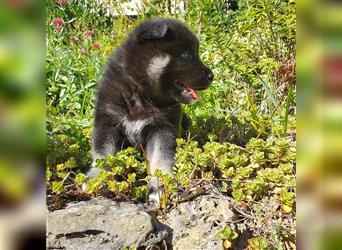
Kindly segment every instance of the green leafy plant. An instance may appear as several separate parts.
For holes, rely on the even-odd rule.
[[[269,247],[265,238],[261,236],[260,237],[254,238],[252,238],[248,239],[248,250],[265,250],[269,249]]]
[[[227,249],[231,248],[232,244],[232,241],[236,239],[238,236],[238,234],[228,226],[225,226],[222,230],[217,233],[216,236],[222,240],[223,240],[223,245],[225,249]]]

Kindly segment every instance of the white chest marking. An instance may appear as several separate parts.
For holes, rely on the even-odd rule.
[[[147,73],[152,80],[159,80],[159,78],[170,61],[170,56],[166,55],[162,56],[157,56],[152,58],[149,63],[147,69]]]
[[[152,122],[152,118],[143,119],[141,120],[129,121],[125,118],[124,117],[122,124],[125,129],[127,135],[134,135],[139,134],[144,127]]]

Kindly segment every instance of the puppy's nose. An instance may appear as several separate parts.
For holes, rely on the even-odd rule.
[[[208,80],[212,81],[214,78],[214,76],[212,72],[210,71],[207,76],[208,78]]]

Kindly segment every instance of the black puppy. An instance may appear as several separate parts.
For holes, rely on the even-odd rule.
[[[177,131],[182,111],[180,103],[193,103],[198,97],[196,91],[208,88],[213,79],[213,73],[200,60],[198,53],[198,41],[194,34],[182,23],[176,20],[159,18],[146,21],[137,27],[129,36],[127,40],[110,58],[102,78],[98,92],[93,133],[93,160],[102,158],[109,154],[113,154],[129,145],[142,147],[146,153],[149,167],[152,175],[155,169],[160,169],[165,173],[173,174],[172,169],[174,164],[175,146]],[[159,200],[157,194],[157,182],[156,177],[152,177],[150,183],[152,190],[150,199]],[[91,177],[98,174],[99,170],[93,165],[87,175]],[[190,121],[184,114],[182,126],[186,127]]]

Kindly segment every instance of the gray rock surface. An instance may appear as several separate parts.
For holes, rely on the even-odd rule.
[[[47,245],[48,249],[80,249],[84,250],[91,249],[121,249],[127,247],[135,248],[143,246],[154,245],[167,238],[167,231],[151,216],[146,212],[147,210],[141,205],[122,202],[118,203],[110,200],[102,200],[94,199],[89,201],[85,201],[70,205],[67,208],[48,213],[47,228]]]
[[[174,250],[194,250],[201,249],[210,250],[223,249],[222,242],[221,240],[217,238],[216,233],[229,223],[234,219],[234,214],[230,208],[231,206],[228,201],[219,196],[211,195],[204,195],[198,197],[192,201],[181,203],[170,211],[167,215],[166,219],[162,222],[168,225],[172,230],[169,234],[169,239],[172,243]]]
[[[223,249],[221,240],[217,238],[216,233],[235,219],[229,202],[220,196],[214,194],[198,196],[191,201],[183,202],[174,207],[158,220],[147,213],[147,209],[143,205],[127,203],[123,202],[119,203],[105,199],[102,200],[94,199],[90,201],[85,201],[70,205],[66,208],[61,210],[57,210],[48,214],[47,233],[48,231],[47,240],[48,249],[78,249],[82,250],[93,249],[116,249],[145,247],[156,245],[164,240],[168,241],[168,249],[181,250],[198,250],[196,249],[212,250]]]

